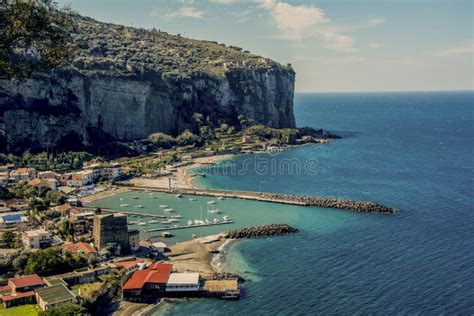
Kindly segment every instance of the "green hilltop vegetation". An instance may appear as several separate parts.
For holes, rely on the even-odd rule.
[[[106,71],[126,75],[132,73],[148,71],[154,71],[162,73],[164,77],[177,78],[185,78],[197,73],[209,74],[218,76],[222,76],[226,70],[233,68],[248,68],[265,69],[285,67],[291,70],[291,65],[283,66],[276,62],[250,53],[239,47],[229,46],[210,41],[189,39],[179,35],[174,35],[155,29],[150,30],[100,22],[93,19],[75,14],[72,19],[73,23],[72,34],[74,57],[71,66],[82,71]]]

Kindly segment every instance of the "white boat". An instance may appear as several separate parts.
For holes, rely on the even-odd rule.
[[[149,224],[153,224],[160,223],[160,221],[156,220],[152,220],[148,221]]]
[[[183,217],[179,214],[175,214],[177,215],[172,215],[171,218],[179,219]]]
[[[197,225],[205,225],[206,224],[205,221],[201,220],[194,220],[194,224]]]
[[[178,193],[179,194],[176,194],[177,199],[178,198],[181,198],[182,196],[182,195]]]
[[[167,212],[173,212],[174,211],[173,208],[166,208],[162,211]]]
[[[164,231],[166,232],[162,232],[161,231],[160,236],[165,238],[170,237],[171,237],[174,235],[169,232]]]
[[[155,193],[151,192],[149,194],[150,196],[154,194]]]
[[[231,220],[230,216],[226,215],[224,215],[223,218],[224,221],[227,222]]]
[[[167,221],[171,223],[175,223],[179,222],[179,219],[172,218]]]
[[[137,205],[134,207],[139,208],[143,208],[143,205]]]
[[[193,221],[192,220],[188,220],[187,224],[189,225],[193,225]]]
[[[120,207],[127,207],[130,205],[128,204],[120,204]]]
[[[207,204],[215,204],[215,201],[213,200],[209,201],[208,200]]]
[[[210,213],[218,214],[220,214],[223,212],[219,209],[214,209],[207,211]]]
[[[196,199],[194,198],[189,198],[189,201],[196,201]]]
[[[168,208],[168,205],[159,205],[160,208]]]
[[[219,196],[218,199],[219,200],[224,200],[224,197],[223,196]]]
[[[216,218],[214,218],[213,221],[214,224],[216,224],[220,222],[220,220]]]
[[[211,220],[207,219],[205,219],[205,223],[208,224],[212,224],[213,222]]]
[[[148,224],[145,222],[138,222],[137,225],[140,226],[145,226]]]
[[[170,224],[172,223],[168,220],[164,220],[166,221],[161,221],[161,224]]]

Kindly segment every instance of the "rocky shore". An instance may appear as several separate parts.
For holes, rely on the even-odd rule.
[[[226,234],[226,237],[232,239],[252,238],[259,237],[266,237],[286,234],[298,232],[299,230],[286,224],[270,224],[268,225],[264,225],[245,228],[228,231]]]
[[[389,207],[370,201],[365,201],[347,200],[331,198],[317,197],[287,194],[273,193],[261,193],[260,196],[265,199],[280,200],[292,201],[302,203],[309,206],[313,206],[329,208],[333,208],[342,209],[361,212],[373,213],[377,213],[388,214],[395,213],[397,209]]]

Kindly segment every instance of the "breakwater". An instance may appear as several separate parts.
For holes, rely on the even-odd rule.
[[[170,191],[166,188],[160,188],[145,186],[129,186],[133,190],[148,190],[169,193],[177,193],[201,196],[207,196],[228,198],[254,200],[265,202],[304,206],[312,206],[328,208],[333,208],[360,212],[386,214],[391,214],[396,212],[397,208],[388,207],[372,201],[349,200],[343,199],[301,195],[280,193],[260,192],[233,190],[195,189],[197,188],[187,189],[182,189]]]
[[[288,234],[297,232],[299,230],[286,224],[270,224],[266,225],[256,226],[245,228],[233,230],[226,232],[226,237],[232,239],[252,238],[259,237],[267,237]]]

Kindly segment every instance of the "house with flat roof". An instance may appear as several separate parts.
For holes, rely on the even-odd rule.
[[[32,274],[30,275],[22,276],[14,278],[9,279],[8,284],[8,285],[11,289],[11,292],[14,293],[23,292],[27,292],[44,286],[44,282],[43,279],[36,274]]]
[[[72,304],[76,303],[76,296],[63,284],[59,284],[52,286],[46,287],[35,290],[36,294],[36,300],[40,308],[44,311],[53,308],[68,304]]]
[[[166,285],[166,292],[187,292],[198,291],[200,287],[199,280],[199,273],[192,272],[194,273],[171,273],[169,277],[168,281]]]
[[[53,242],[53,240],[49,232],[43,229],[38,229],[36,230],[26,231],[22,233],[22,240],[23,244],[26,249],[40,249],[50,247]]]
[[[21,223],[27,222],[28,220],[26,216],[20,213],[15,214],[1,215],[0,216],[0,228],[10,228],[15,226]]]

